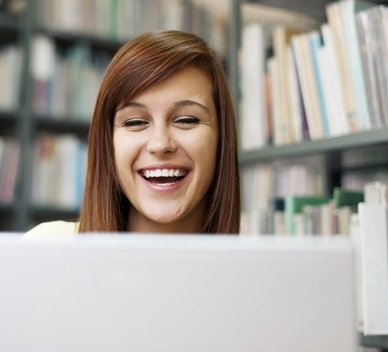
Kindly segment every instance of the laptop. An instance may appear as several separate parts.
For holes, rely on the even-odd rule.
[[[28,351],[51,352],[85,351],[208,352],[220,351],[325,352],[356,352],[357,346],[353,247],[348,239],[323,237],[298,238],[267,236],[143,235],[100,234],[55,239],[35,240],[20,240],[19,235],[0,235],[0,351],[15,352]]]

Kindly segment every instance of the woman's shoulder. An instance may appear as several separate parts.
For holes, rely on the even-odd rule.
[[[51,237],[49,238],[60,237],[71,237],[77,235],[79,222],[55,221],[51,221],[49,222],[45,222],[37,225],[28,231],[24,234],[23,239],[30,238],[46,238]]]

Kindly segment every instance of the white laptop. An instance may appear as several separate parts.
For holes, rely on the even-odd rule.
[[[320,238],[298,239],[283,237],[261,237],[170,235],[96,235],[80,236],[70,239],[20,241],[17,235],[0,235],[0,351],[77,352],[119,351],[198,352],[249,352],[253,351],[274,352],[355,352],[357,347],[353,248],[346,238]]]

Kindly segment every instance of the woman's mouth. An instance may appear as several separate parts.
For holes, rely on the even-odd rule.
[[[147,169],[140,172],[141,176],[147,181],[154,184],[163,185],[167,186],[183,180],[188,173],[188,171],[183,169]]]

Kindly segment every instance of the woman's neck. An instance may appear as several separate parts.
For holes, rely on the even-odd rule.
[[[156,222],[152,220],[140,215],[136,210],[131,207],[129,214],[127,229],[129,232],[146,233],[186,234],[193,233],[202,233],[204,228],[205,216],[205,211],[199,213],[197,212],[194,216],[193,214],[177,221],[171,222]]]

